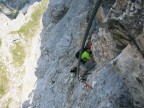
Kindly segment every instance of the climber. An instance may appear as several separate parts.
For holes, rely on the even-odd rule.
[[[84,47],[81,57],[80,62],[81,60],[81,63],[85,64],[88,59],[92,59],[91,58],[92,51],[86,47]],[[75,55],[76,58],[79,59],[80,49]]]
[[[92,43],[90,42],[88,42],[84,48],[82,53],[81,60],[80,59],[81,63],[85,64],[87,60],[91,58],[92,53],[91,49]],[[80,49],[75,55],[76,58],[79,59]]]
[[[95,62],[93,57],[92,54],[91,48],[92,44],[93,43],[89,42],[86,44],[86,47],[84,47],[81,57],[80,62],[81,60],[81,68],[82,66],[81,70],[83,67],[83,71],[86,71],[91,68],[95,66]],[[77,68],[75,65],[71,70],[70,72],[73,73],[77,74],[76,73]],[[76,58],[79,59],[80,49],[75,55]]]

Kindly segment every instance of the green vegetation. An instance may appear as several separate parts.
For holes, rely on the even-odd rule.
[[[29,22],[22,26],[17,32],[18,33],[21,35],[22,34],[26,36],[26,37],[30,37],[30,38],[34,36],[40,25],[40,21],[43,14],[47,7],[47,0],[43,0],[39,5],[35,7],[33,12],[31,16],[31,20],[29,20]]]
[[[2,44],[2,40],[0,38],[0,47]]]
[[[22,90],[23,85],[22,84],[18,86],[19,91],[23,91]]]
[[[17,11],[11,11],[9,15],[7,15],[14,19],[18,16],[19,12]]]
[[[12,99],[10,98],[6,101],[5,108],[9,108],[9,104],[11,103]]]
[[[31,38],[35,36],[35,34],[39,28],[41,19],[42,16],[47,7],[47,4],[48,0],[42,0],[38,5],[33,8],[34,10],[31,15],[30,17],[31,17],[29,21],[27,23],[20,27],[20,29],[16,31],[10,32],[14,34],[17,33],[21,36],[21,35],[23,36],[24,34],[25,38],[25,41],[29,41],[29,38]],[[23,46],[21,42],[17,42],[13,48],[11,50],[14,62],[15,65],[16,63],[16,66],[21,66],[24,62],[25,57],[26,55],[25,51],[25,47]]]
[[[10,81],[8,81],[6,68],[4,64],[0,62],[0,98],[7,92],[8,86],[8,82]]]
[[[14,64],[17,64],[15,65],[20,66],[24,63],[25,57],[26,53],[25,55],[25,51],[24,47],[21,42],[16,42],[15,45],[11,50],[14,62]]]

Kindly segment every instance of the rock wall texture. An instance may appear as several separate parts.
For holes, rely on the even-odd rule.
[[[24,13],[22,14],[26,14],[26,13],[30,5],[34,4],[34,3],[42,0],[0,0],[0,12],[3,13],[11,19],[15,19],[18,15],[20,10],[22,12]]]
[[[33,27],[27,22],[30,20],[23,22],[30,26],[25,26],[16,35],[20,35],[20,39],[26,39],[30,32],[34,37],[30,38],[28,42],[26,40],[22,43],[28,43],[30,48],[24,62],[23,69],[25,73],[22,84],[22,89],[21,98],[16,98],[20,100],[21,104],[16,105],[16,108],[20,107],[25,108],[144,108],[144,0],[103,0],[94,20],[89,36],[91,37],[93,55],[97,65],[94,69],[90,70],[91,74],[88,75],[87,82],[93,89],[86,87],[84,83],[80,82],[77,77],[70,72],[71,69],[77,61],[75,54],[80,48],[88,22],[91,16],[93,7],[97,0],[49,0],[47,8],[42,18],[39,22],[42,26],[38,30],[34,28],[25,33],[24,30],[28,28]],[[25,21],[30,16],[25,13]],[[14,103],[7,105],[13,108]],[[37,14],[32,15],[33,20]],[[37,32],[33,34],[32,31],[34,31],[37,30]],[[35,25],[35,20],[31,25]],[[25,0],[21,2],[26,2]]]
[[[14,9],[18,9],[18,10],[22,8],[27,4],[29,3],[33,3],[37,1],[41,1],[39,0],[0,0],[0,2],[5,4],[6,5],[10,8]]]
[[[73,65],[76,60],[74,56],[75,52],[79,50],[81,43],[93,6],[96,1],[86,0],[51,0],[48,6],[48,8],[43,17],[43,24],[44,28],[41,34],[41,56],[38,61],[38,65],[37,70],[35,73],[38,79],[36,84],[29,98],[23,102],[22,107],[43,108],[49,107],[52,108],[143,108],[144,106],[143,102],[144,98],[143,74],[144,70],[143,45],[143,26],[144,22],[143,17],[144,2],[141,0],[107,0],[109,1],[104,0],[96,16],[93,26],[91,30],[92,38],[91,40],[93,44],[92,48],[95,60],[97,63],[97,68],[90,72],[92,73],[88,78],[88,82],[93,85],[93,90],[85,87],[83,83],[79,82],[76,77],[70,74],[69,72]]]

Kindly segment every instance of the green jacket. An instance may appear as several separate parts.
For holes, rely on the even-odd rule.
[[[86,51],[85,50],[82,54],[81,59],[86,62],[87,60],[91,58],[89,53]]]

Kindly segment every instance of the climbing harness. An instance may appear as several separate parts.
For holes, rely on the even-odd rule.
[[[78,80],[80,81],[79,75],[80,61],[83,49],[84,49],[85,43],[87,39],[90,29],[96,14],[100,5],[102,1],[103,0],[98,0],[95,5],[92,12],[92,15],[88,23],[88,26],[87,26],[85,34],[83,40],[80,52],[77,66],[77,70]]]

